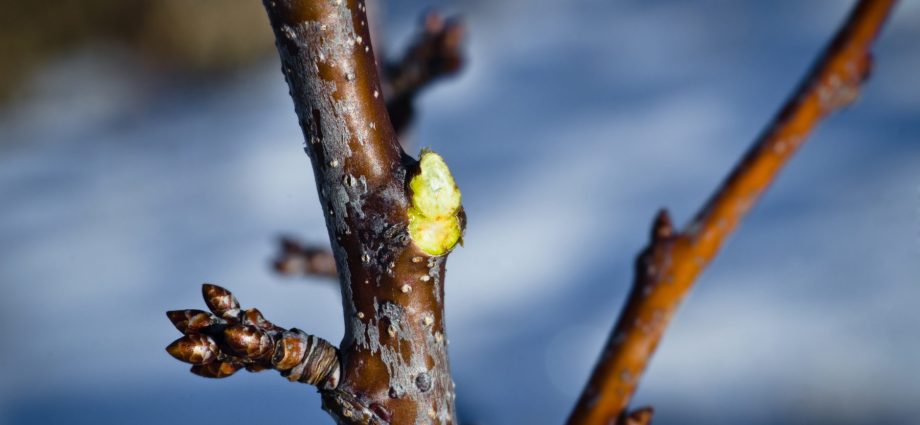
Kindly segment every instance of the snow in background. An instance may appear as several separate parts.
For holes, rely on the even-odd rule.
[[[434,4],[462,14],[469,26],[469,66],[461,77],[439,85],[423,97],[411,141],[444,154],[462,188],[469,222],[465,243],[448,261],[447,309],[452,365],[458,388],[458,406],[464,421],[491,424],[560,424],[576,398],[627,292],[634,255],[645,244],[653,212],[664,205],[680,223],[693,214],[784,100],[845,14],[851,1],[723,1],[481,0]],[[222,381],[199,379],[162,350],[178,335],[162,313],[168,309],[202,307],[199,284],[208,280],[231,288],[245,306],[258,306],[271,320],[337,341],[342,333],[338,288],[324,281],[291,281],[274,276],[266,265],[282,232],[321,242],[327,237],[290,99],[275,61],[214,81],[178,81],[155,76],[124,53],[96,48],[78,51],[48,66],[33,82],[35,96],[0,112],[0,329],[0,424],[331,423],[310,386],[287,384],[272,373],[237,375]],[[920,2],[904,1],[879,41],[875,73],[856,106],[824,122],[701,278],[671,327],[643,382],[635,403],[656,405],[656,424],[916,424],[920,422],[920,127]],[[419,4],[393,0],[386,19],[392,52],[410,35]]]

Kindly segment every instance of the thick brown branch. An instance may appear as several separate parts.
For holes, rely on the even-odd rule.
[[[324,340],[295,329],[287,330],[277,326],[265,319],[257,309],[242,310],[235,297],[227,290],[216,285],[204,284],[202,290],[205,301],[212,313],[199,310],[179,310],[167,312],[167,316],[184,336],[168,346],[167,351],[178,360],[192,364],[191,372],[204,377],[223,378],[232,375],[243,367],[252,372],[274,369],[290,380],[314,385],[323,390],[333,390],[338,384],[340,373],[340,362],[336,348]]]
[[[342,376],[337,389],[323,392],[324,407],[339,423],[427,423],[456,424],[443,318],[443,283],[446,257],[455,242],[443,244],[437,229],[452,229],[448,239],[458,237],[461,228],[459,198],[440,199],[457,188],[437,155],[429,154],[427,164],[438,171],[427,170],[425,156],[420,163],[402,153],[384,103],[363,3],[356,0],[263,0],[276,36],[282,66],[306,140],[306,151],[311,158],[342,291],[345,334],[340,345]],[[419,193],[431,195],[430,178],[439,179],[437,199],[419,199]]]
[[[682,232],[675,232],[666,213],[662,211],[655,220],[650,244],[637,260],[634,284],[625,306],[578,402],[568,420],[568,425],[606,425],[623,413],[649,361],[672,316],[697,276],[716,254],[722,243],[771,182],[781,167],[805,140],[814,126],[827,115],[853,101],[869,71],[871,46],[894,4],[895,0],[861,0],[799,88],[709,201]]]
[[[292,238],[284,237],[280,243],[280,251],[273,261],[273,268],[280,274],[291,276],[311,276],[329,278],[336,278],[338,275],[333,255],[328,249],[302,244]]]

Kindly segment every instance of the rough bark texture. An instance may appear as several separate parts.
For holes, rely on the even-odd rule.
[[[268,0],[264,1],[276,38],[284,73],[306,141],[305,150],[311,158],[342,290],[345,333],[340,348],[342,374],[338,388],[323,391],[324,408],[340,423],[455,424],[453,383],[449,371],[443,314],[444,262],[446,254],[432,256],[419,248],[410,237],[407,211],[414,205],[407,182],[419,172],[419,163],[402,152],[383,100],[363,3],[355,0]]]
[[[637,258],[634,284],[625,307],[577,404],[568,420],[568,425],[608,425],[624,412],[653,353],[675,311],[698,275],[717,253],[722,243],[757,200],[783,165],[801,145],[815,125],[828,114],[847,105],[856,98],[862,81],[867,77],[871,64],[870,47],[894,4],[895,0],[861,0],[848,19],[795,93],[735,168],[721,187],[684,230],[676,233],[666,212],[659,213],[653,226],[650,245]]]

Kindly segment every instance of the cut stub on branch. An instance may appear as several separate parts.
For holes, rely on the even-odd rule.
[[[167,312],[167,317],[184,336],[176,340],[166,348],[170,355],[183,362],[192,364],[191,372],[200,376],[212,378],[222,378],[230,376],[243,368],[253,372],[269,369],[277,370],[289,380],[314,385],[322,391],[330,391],[337,387],[340,375],[340,366],[338,350],[325,340],[305,333],[297,329],[286,330],[271,323],[255,308],[242,310],[235,297],[227,290],[216,285],[204,284],[202,290],[204,298],[211,313],[199,310],[177,310]]]
[[[334,256],[329,249],[303,244],[289,237],[283,237],[280,242],[280,250],[272,263],[274,269],[277,273],[288,276],[337,278],[337,271]]]
[[[567,425],[606,425],[625,412],[651,357],[680,303],[692,287],[696,278],[714,257],[725,239],[736,227],[818,123],[829,114],[851,103],[868,75],[871,62],[870,49],[894,4],[894,0],[861,0],[799,87],[710,199],[682,231],[675,231],[665,210],[659,213],[653,224],[649,245],[637,259],[633,285],[624,308],[568,421]]]
[[[458,18],[444,18],[438,11],[430,11],[423,16],[421,29],[400,60],[390,63],[384,68],[384,93],[391,122],[398,133],[402,133],[414,117],[414,101],[416,96],[431,83],[443,77],[455,75],[462,69],[464,62],[462,47],[465,31],[465,27]]]

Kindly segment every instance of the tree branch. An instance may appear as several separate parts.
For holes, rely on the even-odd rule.
[[[424,150],[417,161],[402,152],[384,103],[363,2],[356,0],[264,0],[294,105],[306,141],[304,149],[311,160],[341,288],[345,331],[336,360],[338,374],[333,374],[327,347],[314,369],[329,370],[325,375],[311,374],[305,379],[319,386],[325,410],[340,424],[429,423],[456,424],[453,385],[449,370],[443,314],[445,259],[461,238],[465,222],[460,192],[441,156]],[[183,361],[216,366],[201,372],[209,376],[228,375],[235,364],[280,368],[287,356],[277,356],[279,339],[291,332],[306,339],[308,348],[320,344],[302,333],[240,322],[244,327],[222,333],[193,333],[170,346],[169,351]],[[201,311],[169,313],[181,331],[204,329],[215,319]],[[206,297],[213,312],[228,322],[237,306],[230,294]],[[222,354],[226,345],[237,357]]]
[[[721,187],[683,231],[675,232],[666,211],[661,211],[654,220],[650,245],[638,256],[632,290],[597,364],[567,423],[571,425],[606,425],[624,412],[653,353],[671,318],[697,276],[716,254],[722,243],[764,191],[780,169],[804,141],[814,126],[828,114],[849,104],[856,98],[862,81],[867,77],[871,65],[870,48],[894,4],[895,0],[861,0],[813,68],[777,116],[742,159]]]

